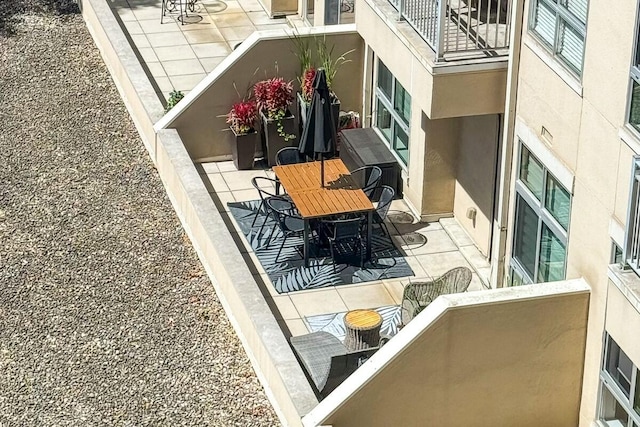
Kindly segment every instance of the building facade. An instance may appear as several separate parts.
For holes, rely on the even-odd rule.
[[[478,22],[494,22],[494,29],[510,34],[510,57],[488,45],[465,52],[494,52],[496,56],[463,58],[441,56],[421,30],[391,1],[363,0],[357,3],[356,24],[366,46],[363,113],[370,126],[377,128],[403,168],[404,197],[424,221],[453,214],[491,263],[493,287],[510,286],[584,278],[592,288],[580,410],[580,425],[640,426],[640,284],[638,258],[640,254],[640,184],[640,62],[637,0],[626,0],[613,4],[599,0],[519,0],[506,5],[490,3],[484,17],[477,15]],[[465,21],[471,29],[474,24],[470,1]],[[495,17],[506,8],[509,18]],[[458,10],[458,18],[466,16],[464,8]],[[449,12],[456,6],[446,1]]]

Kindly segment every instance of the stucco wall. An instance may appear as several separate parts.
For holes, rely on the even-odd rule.
[[[217,158],[231,155],[231,143],[233,136],[225,122],[225,117],[232,104],[239,101],[234,84],[242,96],[257,81],[277,75],[294,81],[294,86],[298,87],[297,77],[300,71],[300,65],[295,53],[295,46],[283,32],[282,37],[260,39],[247,50],[236,52],[224,60],[232,63],[191,102],[168,126],[178,131],[189,153],[194,160]],[[338,56],[350,50],[355,50],[346,57],[351,61],[346,63],[339,69],[332,88],[340,99],[342,110],[360,111],[362,102],[361,86],[363,54],[362,41],[356,32],[326,35],[326,42],[329,47],[334,46],[334,56]]]
[[[459,223],[467,232],[485,256],[489,253],[494,204],[495,187],[494,187],[498,145],[499,116],[494,115],[459,118],[460,142],[460,147],[458,151],[454,207],[454,214]],[[467,218],[467,211],[470,207],[477,210],[475,219]]]
[[[564,284],[549,284],[445,296],[431,304],[386,346],[392,346],[397,338],[402,348],[392,357],[385,359],[397,349],[386,352],[384,347],[362,367],[363,378],[349,379],[302,421],[305,425],[358,426],[480,426],[576,426],[578,418],[589,295],[582,281]],[[552,294],[565,287],[573,291]]]
[[[567,264],[567,278],[584,277],[593,287],[590,311],[580,425],[589,426],[595,417],[598,397],[598,376],[602,353],[602,336],[607,308],[607,266],[610,260],[611,240],[609,225],[612,220],[624,224],[629,198],[629,185],[632,151],[618,135],[626,120],[625,113],[629,83],[628,72],[636,36],[635,23],[637,2],[621,2],[612,7],[610,2],[591,0],[589,6],[586,46],[582,79],[572,78],[540,45],[524,28],[517,101],[517,116],[575,177],[572,202]],[[512,200],[510,229],[508,241],[512,241],[513,219],[513,204]],[[543,126],[553,137],[544,139],[541,135]],[[518,162],[514,155],[514,166]],[[527,0],[525,10],[530,6]]]
[[[356,28],[365,42],[385,64],[396,78],[412,96],[412,109],[420,109],[431,119],[500,113],[504,111],[506,79],[506,62],[489,64],[479,61],[471,64],[467,62],[452,62],[445,65],[434,66],[434,53],[415,31],[405,22],[396,20],[397,12],[386,0],[357,0]]]
[[[606,330],[634,363],[636,366],[640,366],[640,340],[638,340],[638,331],[640,331],[640,312],[633,307],[615,284],[609,281],[607,300]]]
[[[291,14],[295,14],[298,9],[298,4],[297,0],[259,0],[259,2],[270,17],[286,15]]]

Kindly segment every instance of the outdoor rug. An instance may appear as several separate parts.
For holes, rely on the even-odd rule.
[[[413,272],[400,251],[394,245],[390,237],[384,235],[378,226],[372,231],[372,258],[361,268],[356,265],[341,264],[336,266],[335,270],[327,249],[312,248],[312,252],[322,256],[317,258],[311,258],[309,267],[305,268],[303,258],[301,254],[303,245],[302,237],[289,237],[277,261],[276,257],[284,236],[272,218],[268,218],[262,233],[258,233],[266,215],[260,213],[253,228],[251,225],[260,203],[259,199],[245,202],[228,202],[229,209],[278,293],[284,293],[302,290],[315,289],[331,286],[359,283],[399,277],[414,276]],[[267,248],[267,239],[275,227],[270,243]]]
[[[304,317],[304,320],[310,332],[324,331],[336,336],[339,340],[344,340],[346,334],[344,322],[345,312],[325,314]],[[394,336],[398,331],[398,325],[401,320],[400,306],[383,306],[374,310],[381,314],[383,320],[380,333],[383,335]]]

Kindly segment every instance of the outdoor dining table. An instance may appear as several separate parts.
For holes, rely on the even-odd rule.
[[[371,258],[371,235],[374,206],[362,189],[357,186],[344,163],[339,159],[324,160],[325,185],[321,186],[320,169],[320,162],[318,161],[278,166],[273,167],[276,176],[296,207],[304,222],[304,247],[303,251],[305,267],[309,267],[309,246],[310,220],[336,215],[354,213],[367,213],[366,260]]]

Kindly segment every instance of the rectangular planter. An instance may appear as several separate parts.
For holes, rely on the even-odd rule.
[[[258,132],[254,131],[252,133],[237,135],[233,129],[231,129],[234,135],[234,143],[232,143],[232,155],[234,164],[238,170],[243,170],[252,169],[254,164],[254,156],[258,139]]]
[[[285,147],[292,147],[298,145],[298,139],[295,127],[295,116],[289,112],[282,120],[283,130],[285,134],[292,134],[297,136],[287,141],[281,136],[279,134],[276,121],[269,119],[261,112],[262,136],[263,150],[265,158],[269,166],[273,166],[276,165],[276,155],[279,150]]]

